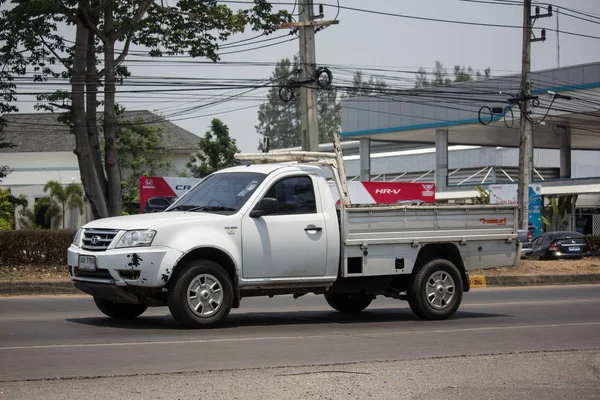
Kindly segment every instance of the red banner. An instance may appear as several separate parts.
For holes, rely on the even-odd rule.
[[[201,180],[197,178],[158,177],[141,176],[140,179],[140,213],[149,213],[162,211],[170,205],[179,197],[184,194],[193,186]]]
[[[404,182],[361,182],[349,181],[348,187],[351,204],[382,204],[405,203],[435,203],[435,183],[431,182],[422,182],[418,183]],[[330,183],[330,189],[335,201],[339,201],[339,196],[334,183]]]

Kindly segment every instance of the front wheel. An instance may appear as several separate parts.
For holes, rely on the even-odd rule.
[[[461,303],[463,294],[463,285],[462,278],[458,269],[452,262],[444,259],[434,259],[425,264],[416,274],[412,280],[408,293],[408,299],[410,307],[419,318],[427,320],[441,320],[450,318],[454,315]]]
[[[325,298],[329,305],[334,309],[341,312],[346,313],[358,313],[364,310],[369,306],[373,299],[371,296],[360,294],[342,294],[326,292],[325,294]]]
[[[145,312],[148,306],[141,304],[120,303],[116,303],[103,299],[94,296],[94,301],[99,310],[106,315],[112,318],[117,319],[121,319],[128,320],[133,319]]]
[[[187,264],[180,266],[172,277],[168,293],[168,304],[171,314],[178,323],[189,328],[199,328],[217,324],[229,314],[233,303],[233,287],[230,277],[220,265],[210,260],[195,260]]]

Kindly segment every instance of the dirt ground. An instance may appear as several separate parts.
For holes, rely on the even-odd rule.
[[[39,281],[50,280],[54,281],[61,280],[69,280],[69,274],[67,266],[56,265],[39,267],[41,266],[22,265],[17,266],[0,266],[0,281],[13,281],[24,280]]]
[[[555,260],[549,261],[527,260],[520,260],[520,267],[504,267],[470,271],[471,276],[478,275],[492,276],[505,275],[545,275],[568,274],[581,274],[600,273],[600,257],[591,257],[578,260]],[[69,280],[69,274],[66,266],[57,265],[40,267],[41,266],[0,266],[0,281],[18,281],[22,280],[31,281],[54,281]]]

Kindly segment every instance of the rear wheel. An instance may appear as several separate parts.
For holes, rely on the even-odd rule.
[[[116,319],[124,319],[126,320],[133,319],[145,312],[148,306],[141,304],[117,303],[112,302],[107,300],[96,297],[94,297],[94,301],[99,310],[109,317]]]
[[[228,315],[233,303],[233,287],[230,277],[220,265],[210,260],[195,260],[176,269],[175,275],[171,279],[171,283],[168,289],[168,304],[171,314],[179,324],[192,328],[199,328],[215,325]]]
[[[413,277],[408,293],[408,299],[410,307],[419,318],[427,320],[438,320],[447,319],[454,315],[462,300],[463,290],[463,282],[458,268],[450,261],[443,259],[435,259],[426,263]]]
[[[371,296],[360,294],[340,294],[327,292],[325,294],[325,298],[329,305],[334,309],[341,312],[346,313],[358,313],[364,310],[369,306],[373,299]]]

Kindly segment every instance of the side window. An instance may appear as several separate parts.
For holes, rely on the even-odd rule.
[[[276,198],[279,203],[279,215],[286,214],[301,214],[316,213],[316,204],[314,190],[312,180],[307,176],[300,176],[296,177],[291,177],[283,179],[270,188],[265,197],[269,197]]]

